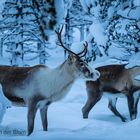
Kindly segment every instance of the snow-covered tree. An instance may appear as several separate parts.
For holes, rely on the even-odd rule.
[[[3,38],[1,34],[0,36],[0,57],[4,56],[3,55]]]
[[[34,14],[37,20],[41,34],[43,38],[43,39],[47,41],[48,40],[48,36],[52,33],[54,33],[54,30],[59,23],[60,25],[63,21],[65,11],[64,13],[64,4],[63,0],[31,0],[31,2],[34,12]]]
[[[46,51],[46,47],[44,47],[44,45],[42,43],[38,42],[37,47],[37,52],[39,56],[39,64],[45,64],[46,61],[49,56],[49,55]]]
[[[92,21],[93,19],[93,23],[90,29],[90,34],[89,32],[90,39],[94,38],[94,43],[96,43],[98,48],[97,50],[100,50],[101,54],[105,54],[108,55],[108,52],[109,48],[116,46],[124,50],[124,55],[130,55],[134,53],[135,52],[139,51],[139,45],[140,47],[139,40],[140,32],[139,34],[140,20],[140,14],[139,16],[140,8],[140,4],[138,0],[130,0],[132,1],[126,0],[116,0],[118,1],[112,0],[107,1],[99,0],[80,0],[84,10],[93,16]]]
[[[36,20],[30,5],[29,0],[16,0],[18,1],[12,0],[7,0],[5,3],[5,5],[2,13],[3,17],[2,21],[3,21],[1,25],[0,25],[4,33],[3,36],[3,41],[5,46],[7,46],[7,51],[11,53],[11,65],[24,65],[24,57],[27,52],[30,52],[31,48],[30,49],[31,43],[31,42],[35,41],[37,42],[39,37],[37,27]],[[19,63],[20,62],[22,63]]]
[[[83,9],[81,4],[79,0],[75,0],[69,1],[71,0],[65,0],[65,6],[67,10],[65,17],[65,44],[70,48],[71,44],[72,46],[74,36],[73,35],[74,30],[75,28],[79,30],[80,34],[80,41],[83,41],[85,37],[85,32],[87,32],[87,30],[86,30],[88,26],[92,24],[92,20],[90,20],[89,16],[90,15],[86,13]]]
[[[3,15],[2,24],[0,24],[0,27],[4,33],[2,38],[3,40],[3,45],[7,47],[6,51],[11,53],[11,57],[10,62],[11,60],[11,65],[25,65],[24,63],[24,59],[26,55],[31,52],[32,53],[37,53],[38,56],[41,57],[41,63],[45,63],[46,57],[48,56],[46,50],[46,41],[48,41],[48,37],[53,30],[53,34],[54,33],[54,29],[56,26],[58,22],[62,20],[63,15],[64,14],[60,13],[63,9],[63,5],[62,0],[51,1],[39,0],[15,0],[6,0],[2,15]],[[41,47],[38,47],[38,44],[41,44]],[[38,51],[38,49],[42,49]]]

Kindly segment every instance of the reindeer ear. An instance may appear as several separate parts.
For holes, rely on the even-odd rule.
[[[68,59],[70,63],[76,62],[76,56],[74,54],[70,53],[69,52]]]

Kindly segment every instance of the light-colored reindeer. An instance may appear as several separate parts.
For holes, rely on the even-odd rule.
[[[137,107],[140,96],[140,81],[136,80],[135,81],[135,76],[139,74],[140,74],[140,67],[138,66],[131,68],[127,69],[126,70],[125,65],[109,65],[105,66],[102,66],[97,68],[97,69],[100,73],[100,78],[96,81],[92,81],[88,80],[86,83],[87,91],[88,98],[86,103],[82,110],[83,114],[83,118],[88,118],[88,115],[93,106],[101,99],[102,95],[104,95],[108,97],[109,98],[109,102],[108,106],[111,111],[117,116],[120,117],[123,122],[127,121],[126,120],[125,117],[124,117],[118,112],[116,108],[117,98],[122,97],[126,97],[128,102],[128,106],[131,120],[136,118],[137,114]]]
[[[84,47],[83,51],[77,54],[65,47],[61,39],[62,30],[63,28],[59,31],[60,32],[56,31],[61,48],[62,46],[69,54],[68,58],[67,59],[64,63],[57,67],[53,69],[51,69],[46,66],[42,65],[38,65],[31,67],[16,67],[4,66],[0,66],[0,83],[2,84],[4,93],[7,98],[14,103],[18,104],[19,105],[26,105],[28,108],[28,113],[27,117],[28,121],[28,135],[29,135],[33,132],[34,126],[34,121],[35,117],[38,107],[40,108],[40,112],[42,121],[43,129],[45,131],[47,131],[48,126],[47,117],[47,113],[48,107],[51,103],[59,100],[66,96],[68,92],[77,78],[83,78],[88,79],[95,80],[99,77],[99,73],[96,69],[92,70],[87,63],[85,63],[81,58],[86,55],[88,43],[83,43]]]

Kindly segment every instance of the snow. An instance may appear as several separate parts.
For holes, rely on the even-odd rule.
[[[140,75],[139,75],[135,77],[135,79],[140,81]]]
[[[134,19],[140,19],[140,13],[139,15],[140,11],[140,7],[136,7],[138,8],[135,8],[131,10],[128,8],[125,10],[119,10],[117,13],[122,16],[127,17]]]
[[[4,96],[1,84],[0,85],[0,124],[3,118],[7,108],[11,107],[11,102]]]
[[[128,122],[124,123],[120,121],[120,119],[113,115],[107,107],[108,100],[104,98],[99,102],[97,104],[92,110],[89,115],[89,119],[83,119],[82,116],[81,109],[85,103],[86,99],[86,92],[84,83],[81,79],[75,83],[75,84],[67,97],[60,102],[54,103],[50,106],[48,113],[48,121],[49,123],[48,132],[43,132],[42,129],[39,112],[37,114],[35,122],[35,129],[32,135],[28,137],[28,140],[33,139],[62,140],[91,140],[95,139],[96,140],[122,140],[120,139],[127,140],[132,140],[132,138],[135,140],[139,140],[139,135],[140,137],[139,130],[140,126],[139,125],[140,117],[139,113],[136,120],[130,121],[128,115],[127,103],[125,99],[120,99],[118,102],[118,108],[120,112],[124,115],[128,117]],[[27,123],[26,116],[27,112],[27,108],[19,107],[13,107],[8,109],[3,121],[2,126],[2,131],[0,128],[0,138],[4,140],[13,139],[27,139],[26,132]],[[14,133],[19,130],[19,133]]]
[[[4,0],[0,0],[0,13],[2,12],[4,2],[6,1]],[[1,13],[0,16],[0,20],[2,16],[1,17]]]
[[[108,13],[108,18],[109,18],[113,17],[115,10],[113,6],[111,6],[110,8],[109,6]]]
[[[70,0],[64,0],[65,2],[65,7],[66,9],[70,9],[72,5],[72,1]]]
[[[83,41],[82,42],[78,43],[80,42],[76,43],[74,43],[71,45],[71,49],[72,51],[77,53],[81,52],[84,48],[84,45],[82,45],[86,42]]]
[[[80,0],[82,6],[85,11],[88,12],[88,7],[85,0]]]
[[[137,53],[131,56],[129,60],[128,65],[126,65],[126,68],[131,68],[135,66],[140,66],[140,52]]]
[[[140,1],[138,0],[133,0],[134,7],[135,6],[140,6]]]
[[[57,16],[57,24],[59,24],[64,20],[62,20],[64,17],[65,13],[64,8],[64,4],[63,0],[55,0],[56,14],[57,12],[56,18]]]
[[[91,26],[90,29],[90,33],[95,39],[95,43],[96,41],[98,45],[102,45],[105,46],[108,39],[106,35],[105,34],[105,28],[104,30],[105,26],[104,28],[105,24],[101,23],[96,20]]]
[[[117,11],[117,15],[118,14],[122,16],[134,19],[140,19],[140,13],[139,15],[140,11],[140,1],[139,0],[135,0],[133,1],[134,7],[131,7],[127,8],[124,10],[121,9]]]
[[[93,67],[97,68],[98,67],[107,65],[118,64],[126,64],[129,62],[123,62],[119,60],[113,59],[112,57],[112,59],[107,56],[102,56],[104,57],[101,57],[96,60],[94,61],[96,62],[92,62]]]

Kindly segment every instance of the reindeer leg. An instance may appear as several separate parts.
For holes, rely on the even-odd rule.
[[[42,122],[43,130],[46,131],[48,130],[48,125],[47,114],[48,106],[49,106],[51,102],[48,101],[48,103],[47,101],[44,107],[40,109],[40,113]]]
[[[83,118],[88,118],[88,115],[90,111],[93,107],[101,98],[100,93],[98,94],[100,95],[95,95],[95,93],[93,92],[89,92],[87,93],[91,95],[90,97],[89,95],[86,103],[84,107],[82,108]]]
[[[116,108],[117,98],[112,98],[114,99],[109,99],[109,102],[108,107],[116,116],[120,117],[123,122],[127,121],[126,120],[126,118],[121,115]]]
[[[102,93],[99,88],[99,80],[95,81],[94,82],[92,81],[86,81],[86,87],[88,98],[86,103],[84,107],[82,108],[83,118],[88,118],[88,115],[90,111],[97,102],[101,99]]]
[[[136,115],[134,109],[134,99],[133,94],[129,93],[127,96],[127,99],[129,111],[131,120],[132,120],[136,118]]]
[[[135,118],[137,117],[137,112],[138,114],[137,110],[138,102],[139,102],[139,98],[137,98],[135,102],[134,106]]]
[[[41,120],[42,122],[43,130],[46,131],[48,130],[48,126],[47,113],[48,107],[43,107],[45,108],[40,109]]]
[[[140,91],[135,91],[137,92],[133,94],[134,100],[134,106],[135,118],[137,117],[137,108],[140,96]]]
[[[34,126],[34,121],[37,110],[37,106],[36,108],[37,101],[34,99],[30,99],[29,103],[28,104],[28,112],[27,116],[28,122],[28,136],[33,132]]]

